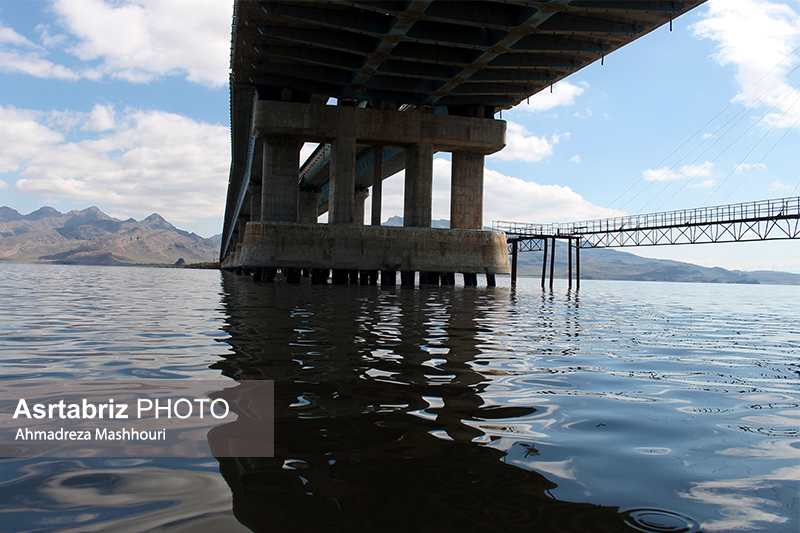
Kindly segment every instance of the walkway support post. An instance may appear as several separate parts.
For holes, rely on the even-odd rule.
[[[573,240],[570,236],[568,239],[568,278],[567,276],[568,282],[568,288],[571,288],[572,284],[572,252]]]
[[[543,237],[543,258],[542,265],[541,284],[541,288],[545,290],[546,271],[547,263],[548,241],[547,237]]]
[[[555,257],[556,239],[555,237],[552,237],[552,245],[550,253],[551,254],[550,259],[550,273],[549,288],[551,289],[553,288],[554,266]]]
[[[518,241],[516,239],[512,241],[512,247],[511,270],[511,286],[514,287],[516,286],[517,275]]]

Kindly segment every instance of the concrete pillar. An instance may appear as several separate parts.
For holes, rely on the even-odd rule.
[[[355,159],[356,153],[355,138],[336,137],[331,144],[331,159],[330,166],[331,170],[329,184],[329,224],[352,224],[354,220]]]
[[[373,177],[372,188],[373,194],[371,210],[371,225],[381,226],[382,191],[383,171],[383,146],[375,146],[373,149]]]
[[[261,218],[262,190],[260,181],[256,183],[251,182],[250,186],[248,188],[250,196],[250,212],[251,220],[260,222]]]
[[[354,224],[359,225],[364,225],[365,205],[365,201],[369,194],[369,190],[363,187],[357,187],[354,192]]]
[[[298,223],[313,224],[317,223],[318,217],[318,205],[323,193],[316,187],[302,188],[299,193]]]
[[[432,184],[433,146],[429,143],[417,143],[406,147],[406,164],[404,202],[404,227],[430,227],[432,214]]]
[[[474,229],[479,230],[483,229],[483,206],[484,158],[482,154],[466,152],[452,152],[450,225],[451,229]]]
[[[288,138],[267,138],[264,143],[263,158],[261,221],[268,222],[297,222],[298,210],[299,151],[300,143],[297,139]]]
[[[242,243],[244,240],[245,231],[246,225],[248,221],[248,217],[244,216],[240,216],[237,222],[236,228],[237,240],[236,244]]]

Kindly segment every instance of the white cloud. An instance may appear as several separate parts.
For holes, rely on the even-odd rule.
[[[748,173],[754,170],[766,170],[766,166],[762,163],[754,164],[749,164],[743,163],[736,166],[736,171],[741,174]]]
[[[43,24],[38,24],[35,29],[39,33],[41,42],[45,48],[52,48],[56,46],[62,46],[69,38],[66,34],[50,35],[50,29],[49,25]]]
[[[35,49],[37,46],[26,38],[0,22],[0,44],[7,44]]]
[[[553,144],[557,143],[561,137],[570,135],[567,133],[560,136],[556,135],[552,136],[552,144],[545,137],[528,136],[529,133],[523,125],[508,121],[507,126],[506,147],[502,150],[490,156],[488,156],[504,160],[518,160],[530,162],[540,161],[553,153]]]
[[[43,113],[0,106],[0,173],[6,173],[18,170],[24,161],[41,153],[54,144],[61,142],[63,138],[61,134],[39,123],[46,118]]]
[[[782,183],[781,178],[778,178],[770,185],[769,190],[772,191],[790,191],[794,188],[790,185]]]
[[[145,83],[167,75],[185,75],[188,81],[211,86],[222,86],[228,82],[232,3],[218,0],[134,0],[119,2],[108,2],[101,0],[57,0],[53,7],[64,25],[80,41],[67,50],[84,61],[102,61],[99,70],[106,75],[136,83]]]
[[[525,110],[533,112],[547,111],[556,107],[571,105],[575,103],[575,98],[583,94],[588,85],[586,82],[581,82],[577,85],[571,83],[567,81],[561,81],[553,85],[552,94],[549,89],[543,90],[518,105],[515,109]]]
[[[736,80],[742,91],[738,97],[745,104],[753,104],[763,97],[761,104],[767,108],[777,105],[777,111],[766,120],[769,125],[779,121],[778,127],[789,127],[800,118],[800,109],[790,109],[800,95],[798,91],[781,79],[798,63],[797,55],[791,53],[800,43],[800,17],[789,5],[761,0],[710,0],[707,4],[708,10],[704,19],[692,26],[695,36],[715,40],[718,45],[715,58],[720,65],[732,65],[736,67]],[[781,117],[785,111],[787,116]]]
[[[99,132],[110,130],[114,127],[114,110],[112,106],[108,105],[102,105],[98,104],[94,106],[88,121],[84,124],[84,129]]]
[[[575,155],[569,160],[575,163],[580,163],[581,160],[579,155]]]
[[[584,220],[594,218],[602,208],[586,200],[568,186],[550,185],[543,185],[504,175],[494,170],[485,169],[484,216],[485,225],[490,225],[493,220],[504,220],[543,223]],[[617,216],[623,213],[613,212],[607,216]]]
[[[700,189],[713,187],[716,183],[716,179],[709,179],[701,182],[702,183],[688,185],[691,189],[692,188]]]
[[[687,178],[693,179],[699,177],[708,177],[712,175],[714,166],[712,162],[706,161],[705,163],[688,165],[681,167],[680,171],[676,173],[669,167],[663,167],[659,169],[649,169],[643,172],[643,176],[646,181],[672,181]]]
[[[594,218],[601,209],[567,187],[554,185],[543,185],[504,175],[499,172],[484,168],[484,225],[489,226],[494,220],[499,220],[544,223],[583,220]],[[434,175],[432,213],[432,219],[450,219],[450,184],[451,162],[442,158],[435,158],[433,170]],[[404,171],[383,181],[382,220],[386,220],[395,215],[403,216],[403,199]],[[625,213],[613,212],[607,216],[619,216]],[[366,217],[369,221],[369,209],[367,205]]]
[[[118,112],[108,107],[101,112],[97,106],[91,114],[71,114],[72,121],[84,120],[75,125],[87,138],[72,142],[47,125],[49,115],[24,110],[0,108],[0,173],[18,171],[19,177],[14,186],[14,192],[47,198],[61,197],[89,204],[103,203],[115,211],[138,215],[157,212],[172,221],[187,221],[202,217],[221,215],[224,207],[230,160],[229,128],[196,122],[184,116],[158,111],[123,110]],[[117,115],[117,121],[102,123],[102,114],[107,118]],[[106,130],[99,134],[99,123]]]
[[[62,65],[55,64],[44,58],[48,54],[44,48],[34,43],[0,22],[0,71],[10,73],[20,73],[46,79],[53,78],[74,81],[84,77],[93,77],[90,69],[83,73],[79,73]]]
[[[5,181],[1,180],[0,181],[0,190],[4,190],[8,188],[8,185]]]

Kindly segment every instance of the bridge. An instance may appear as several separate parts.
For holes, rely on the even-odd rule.
[[[252,273],[256,281],[272,281],[280,268],[289,282],[298,282],[303,273],[310,275],[312,283],[327,283],[331,270],[333,283],[377,283],[393,285],[399,270],[402,284],[413,285],[418,271],[420,283],[453,284],[456,272],[463,274],[466,285],[476,285],[478,272],[486,275],[487,285],[494,285],[494,274],[510,272],[505,233],[483,230],[483,158],[505,146],[505,124],[497,115],[623,46],[699,5],[703,0],[666,1],[628,0],[472,1],[413,0],[401,1],[341,0],[299,2],[239,0],[234,3],[231,56],[231,119],[232,159],[220,255],[223,268]],[[450,229],[431,229],[433,154],[439,150],[452,153]],[[403,228],[380,227],[382,180],[405,168]],[[306,162],[299,161],[300,147],[308,141],[320,145]],[[371,225],[364,225],[364,200],[372,193]],[[328,212],[328,224],[318,224],[318,216]]]
[[[512,286],[516,281],[517,253],[523,251],[543,251],[542,284],[544,288],[546,275],[548,242],[550,243],[550,287],[553,282],[553,268],[556,239],[566,240],[568,245],[568,284],[572,284],[572,250],[575,249],[576,267],[576,279],[579,284],[579,249],[584,248],[594,248],[757,241],[800,238],[800,196],[777,199],[630,216],[555,224],[535,224],[499,221],[493,223],[493,229],[506,233],[511,260]]]

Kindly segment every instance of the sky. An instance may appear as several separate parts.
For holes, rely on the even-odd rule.
[[[507,123],[507,147],[486,159],[484,221],[563,222],[780,198],[800,195],[800,0],[712,0],[648,35],[582,69],[501,116]],[[114,217],[142,219],[155,211],[177,226],[207,237],[221,232],[230,164],[229,69],[232,0],[0,0],[0,203],[26,214],[48,204],[63,212],[95,205]],[[800,241],[624,248],[639,255],[742,270],[780,270],[800,273]],[[449,156],[437,153],[434,163],[433,219],[449,219]],[[403,173],[384,181],[383,218],[403,214]]]

